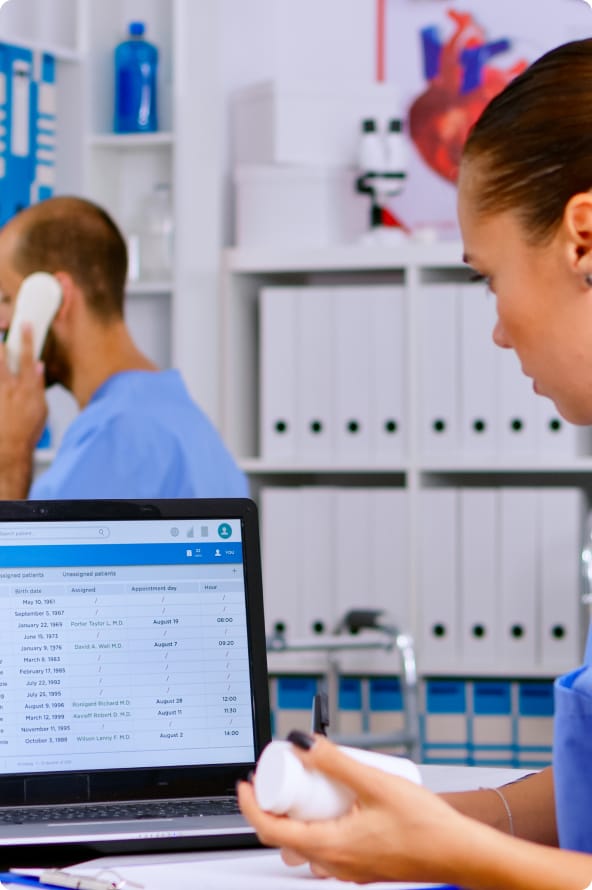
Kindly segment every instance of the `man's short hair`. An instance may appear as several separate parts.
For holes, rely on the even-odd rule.
[[[20,229],[13,260],[17,272],[25,276],[39,270],[54,273],[59,271],[68,272],[84,294],[88,307],[98,317],[105,321],[123,317],[123,305],[127,272],[127,248],[121,232],[109,214],[93,202],[77,197],[56,197],[45,200],[22,211],[14,219]]]

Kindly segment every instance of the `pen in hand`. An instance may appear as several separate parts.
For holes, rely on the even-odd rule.
[[[329,714],[328,696],[324,691],[315,695],[313,699],[311,722],[311,730],[313,734],[318,734],[327,735],[327,729],[330,723]]]

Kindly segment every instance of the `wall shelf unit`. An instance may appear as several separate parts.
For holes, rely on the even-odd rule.
[[[483,286],[470,282],[460,243],[410,244],[399,247],[337,247],[325,250],[274,250],[233,248],[224,252],[220,360],[222,434],[248,474],[262,513],[262,544],[265,567],[278,543],[265,512],[273,509],[274,523],[278,523],[278,497],[311,498],[317,489],[321,498],[359,497],[361,506],[370,492],[404,492],[404,524],[410,563],[404,593],[390,593],[395,617],[401,596],[406,600],[402,611],[418,644],[420,670],[427,676],[515,677],[548,678],[578,662],[584,618],[580,603],[579,558],[582,523],[592,489],[592,453],[589,429],[578,431],[554,417],[551,403],[521,389],[525,383],[514,356],[515,369],[499,371],[508,393],[517,393],[517,403],[540,428],[532,448],[501,440],[493,454],[468,443],[463,417],[457,417],[457,445],[431,454],[427,417],[430,386],[425,344],[432,311],[438,315],[438,297],[454,301],[454,322],[468,340],[471,329],[463,319],[478,305],[486,305],[493,320],[493,305]],[[393,289],[404,302],[403,356],[406,442],[403,456],[354,459],[328,454],[320,459],[296,452],[288,458],[265,453],[265,397],[263,393],[261,290],[290,289],[297,294],[311,287],[322,296],[323,289],[340,291],[349,287]],[[485,636],[496,636],[497,646],[482,657],[463,624],[463,602],[452,604],[455,613],[446,632],[458,638],[458,650],[442,647],[438,657],[439,638],[428,628],[424,569],[426,552],[424,521],[433,491],[451,499],[449,522],[461,522],[462,510],[474,509],[470,495],[482,491],[503,510],[525,491],[524,499],[566,497],[573,538],[567,545],[565,587],[556,591],[558,610],[565,598],[566,626],[546,628],[548,605],[537,600],[527,634],[537,636],[537,644],[524,659],[510,644],[507,657],[499,659],[500,647],[511,630],[504,626],[504,614],[489,611],[496,626],[488,627]],[[286,579],[284,592],[277,574],[267,568],[271,616],[280,615],[282,597],[299,596],[299,585]],[[463,391],[471,377],[465,366],[452,370],[437,382],[446,398],[456,388],[455,403],[465,411]],[[461,588],[464,566],[459,534],[449,540],[457,561],[451,570]],[[508,355],[491,344],[493,322],[482,328],[473,332],[483,350]],[[541,530],[553,509],[541,500],[532,516]],[[453,361],[462,364],[466,345],[457,338],[449,350]],[[564,641],[559,654],[554,654],[545,639],[551,631]],[[314,529],[319,526],[314,499],[306,510]],[[387,659],[382,666],[368,662],[368,672],[393,670]],[[551,424],[566,437],[562,447],[550,435]],[[437,331],[433,343],[446,342],[448,328]],[[500,427],[503,421],[504,388],[498,404]],[[333,524],[325,531],[329,542],[337,518],[333,512]],[[315,599],[310,589],[302,595],[310,605]],[[297,533],[286,518],[286,535]],[[295,620],[300,636],[308,631]]]

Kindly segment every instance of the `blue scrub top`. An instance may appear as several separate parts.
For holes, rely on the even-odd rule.
[[[556,812],[560,846],[569,849],[592,853],[592,628],[589,629],[583,666],[555,680],[555,707],[553,761]]]
[[[34,499],[129,498],[211,498],[248,496],[248,484],[211,422],[191,398],[177,370],[151,371],[123,371],[112,376],[97,390],[90,401],[68,428],[51,467],[33,482],[29,497]]]

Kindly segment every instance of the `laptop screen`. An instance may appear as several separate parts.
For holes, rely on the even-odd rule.
[[[111,502],[39,503],[21,507],[22,515],[11,519],[8,504],[0,511],[0,611],[4,640],[0,657],[0,775],[8,776],[172,769],[254,763],[265,740],[266,704],[261,675],[256,678],[257,647],[254,640],[263,621],[259,591],[247,588],[258,584],[258,540],[247,541],[249,533],[257,538],[256,525],[250,530],[243,514],[255,510],[250,501]],[[264,714],[257,715],[258,698]]]

